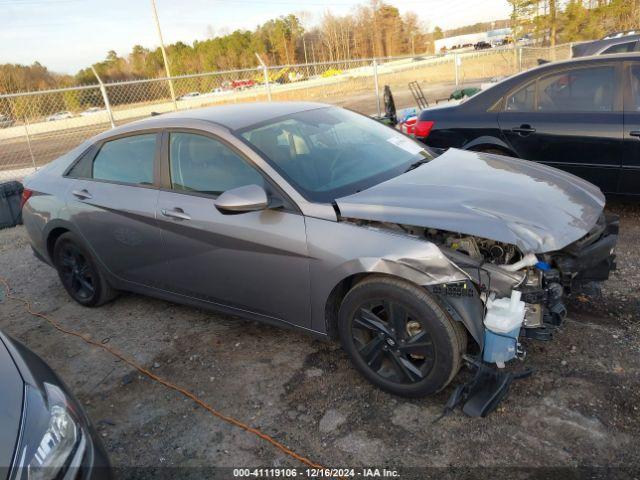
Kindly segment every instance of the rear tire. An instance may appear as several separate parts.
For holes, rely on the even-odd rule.
[[[91,307],[98,307],[110,301],[116,297],[117,293],[108,283],[92,255],[75,234],[68,232],[61,235],[55,243],[53,251],[53,262],[61,282],[68,293],[75,301],[84,306]]]
[[[459,371],[462,361],[461,355],[466,347],[466,332],[460,331],[456,323],[427,290],[403,280],[384,276],[372,276],[355,285],[344,298],[339,311],[339,335],[343,347],[349,355],[355,367],[368,380],[382,389],[399,396],[418,397],[435,393],[443,389]]]

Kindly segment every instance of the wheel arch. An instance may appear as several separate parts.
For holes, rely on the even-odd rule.
[[[441,306],[454,320],[462,323],[469,334],[482,349],[483,343],[483,320],[484,306],[479,296],[465,297],[448,297],[434,293],[433,288],[439,284],[424,285],[411,279],[406,276],[377,271],[365,271],[349,275],[339,281],[332,289],[325,302],[324,311],[325,328],[328,336],[334,339],[338,337],[338,312],[344,298],[351,288],[366,278],[374,276],[393,278],[407,282],[430,292]]]
[[[58,238],[65,233],[70,232],[77,233],[73,225],[66,221],[57,219],[48,223],[43,231],[44,243],[48,260],[52,263],[53,261],[53,249]]]
[[[518,157],[517,153],[506,142],[499,138],[492,136],[483,136],[476,138],[464,145],[464,150],[480,151],[484,149],[495,149],[503,151],[507,156]]]

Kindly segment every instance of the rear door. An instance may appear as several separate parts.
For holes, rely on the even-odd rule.
[[[605,192],[617,192],[623,149],[622,75],[620,61],[562,69],[542,75],[534,81],[519,87],[507,95],[504,110],[499,115],[499,124],[504,136],[520,158],[536,161],[568,171],[597,185]]]
[[[160,142],[160,133],[153,131],[143,133],[129,134],[104,141],[88,152],[73,166],[67,175],[75,179],[67,199],[71,221],[102,264],[113,274],[122,279],[146,285],[153,285],[164,259],[161,253],[161,236],[155,217],[158,193]]]
[[[626,82],[625,89],[624,122],[624,151],[619,191],[623,194],[629,194],[640,195],[640,62],[629,62],[626,66],[625,78]]]
[[[157,215],[164,243],[165,271],[159,279],[163,282],[163,288],[172,292],[234,309],[253,313],[309,328],[311,324],[309,263],[304,216],[297,209],[243,154],[228,141],[218,136],[196,130],[173,130],[166,135],[163,159],[163,188],[159,196]],[[223,191],[251,184],[263,186],[272,199],[277,198],[281,207],[259,211],[230,214],[219,211],[213,202]]]

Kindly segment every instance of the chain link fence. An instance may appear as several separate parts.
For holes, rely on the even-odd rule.
[[[351,106],[367,114],[380,113],[383,85],[389,85],[395,93],[399,89],[406,107],[412,103],[407,88],[409,82],[417,80],[423,89],[438,86],[446,92],[457,87],[510,75],[537,65],[539,59],[552,61],[570,58],[570,45],[561,45],[554,49],[525,47],[492,49],[432,56],[419,56],[353,60],[224,71],[167,78],[147,79],[16,94],[0,95],[0,180],[22,177],[66,152],[96,134],[118,125],[159,113],[232,103],[268,101],[306,100]]]

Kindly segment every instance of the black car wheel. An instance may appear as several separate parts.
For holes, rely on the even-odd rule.
[[[357,369],[370,381],[385,390],[398,395],[414,397],[435,393],[445,387],[457,373],[461,364],[461,355],[466,347],[466,331],[452,319],[429,292],[408,282],[389,277],[375,276],[358,283],[345,296],[339,311],[339,333],[343,347],[348,353]]]
[[[55,244],[53,254],[53,262],[58,272],[59,277],[63,285],[71,297],[82,305],[90,307],[97,307],[109,301],[115,297],[115,292],[108,284],[90,253],[82,245],[73,233],[67,232],[59,237]]]

